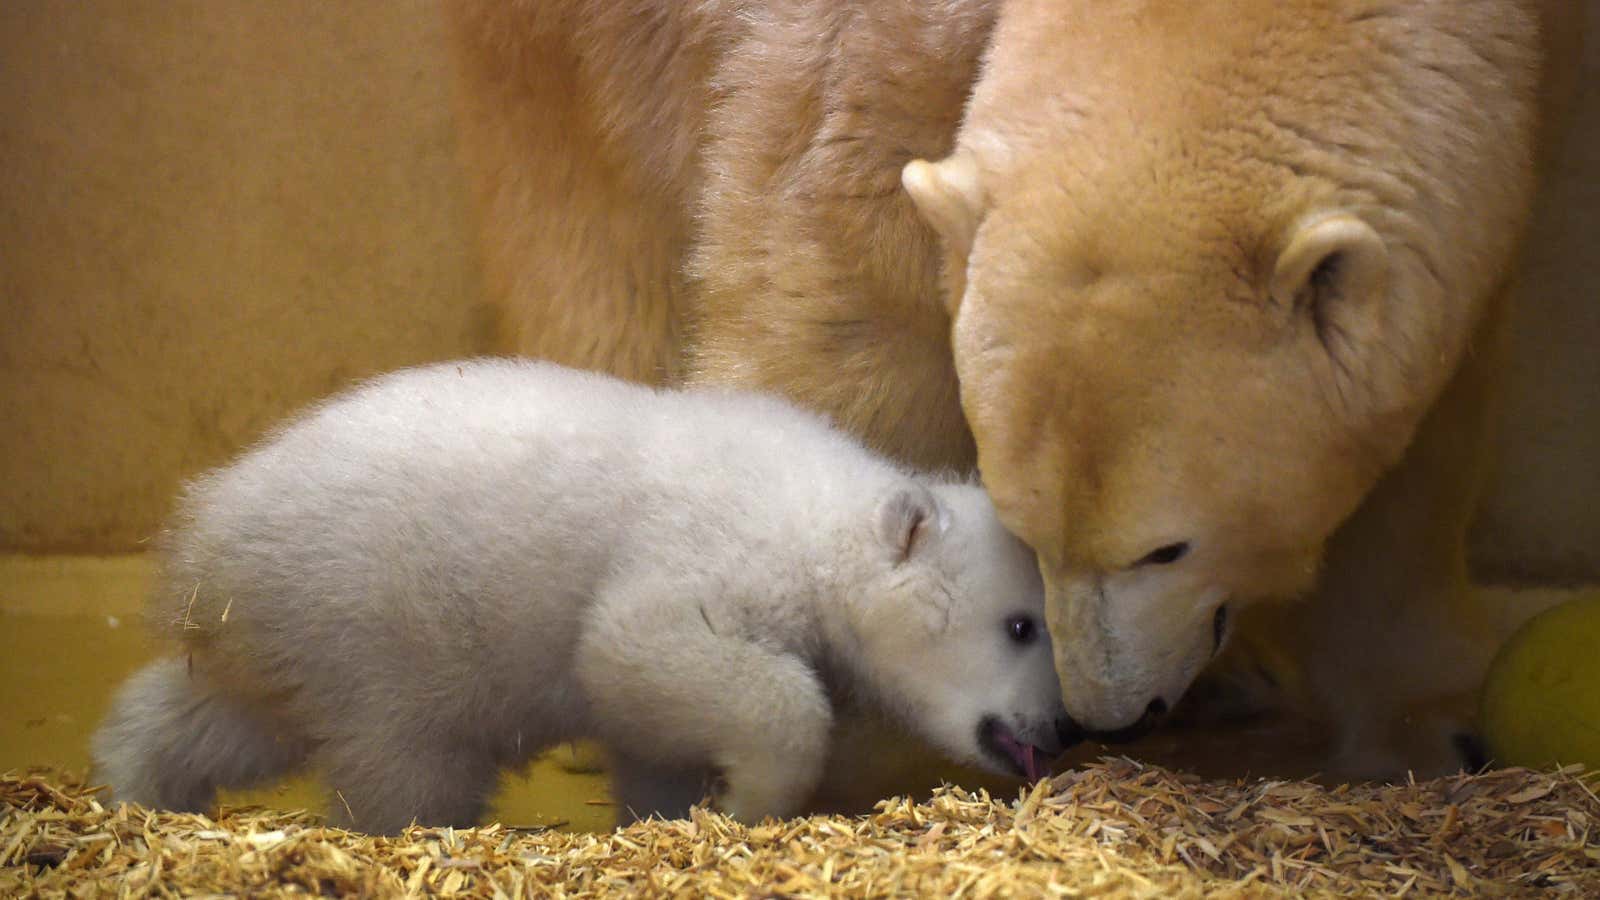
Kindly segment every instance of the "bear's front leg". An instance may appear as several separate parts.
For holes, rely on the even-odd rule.
[[[578,677],[591,707],[593,724],[601,739],[619,755],[662,769],[717,769],[726,788],[717,797],[718,806],[731,817],[747,823],[795,814],[814,791],[823,772],[832,720],[831,706],[816,674],[803,660],[781,649],[731,634],[718,634],[710,620],[696,609],[693,591],[663,586],[624,588],[601,600],[577,654]]]
[[[1300,660],[1311,699],[1338,733],[1331,770],[1349,777],[1432,776],[1482,764],[1474,719],[1476,699],[1486,668],[1502,636],[1496,617],[1469,585],[1465,539],[1486,470],[1493,374],[1498,357],[1498,316],[1492,316],[1463,366],[1425,420],[1401,464],[1388,474],[1328,545],[1324,572],[1317,591],[1305,606],[1288,614],[1290,650]]]

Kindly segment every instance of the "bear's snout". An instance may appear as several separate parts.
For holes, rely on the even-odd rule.
[[[1168,706],[1164,698],[1156,697],[1150,701],[1141,717],[1131,724],[1118,729],[1106,731],[1088,731],[1083,736],[1104,744],[1118,744],[1131,742],[1149,733],[1168,711]]]

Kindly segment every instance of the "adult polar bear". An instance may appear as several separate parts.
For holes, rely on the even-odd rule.
[[[1340,729],[1338,768],[1354,772],[1441,771],[1461,762],[1461,728],[1495,636],[1467,595],[1462,536],[1476,497],[1496,313],[1532,194],[1551,39],[1576,33],[1578,5],[1555,0],[1145,0],[945,0],[941,2],[566,0],[452,2],[467,150],[486,221],[487,273],[511,349],[649,381],[718,381],[774,389],[827,414],[886,452],[923,467],[979,467],[1008,526],[1035,548],[1048,587],[1050,622],[1067,707],[1089,731],[1134,732],[1176,701],[1234,628],[1267,629],[1266,614],[1238,615],[1260,599],[1310,595],[1271,619],[1273,645],[1296,661],[1305,700]]]

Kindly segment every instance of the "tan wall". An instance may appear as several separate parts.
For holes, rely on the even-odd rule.
[[[1509,363],[1503,388],[1503,423],[1498,442],[1499,470],[1482,505],[1473,544],[1475,560],[1483,577],[1516,583],[1592,581],[1600,576],[1600,1],[1571,0],[1585,4],[1588,26],[1569,129],[1548,179],[1524,255],[1512,321]]]
[[[446,59],[436,10],[421,0],[157,0],[13,0],[0,4],[0,528],[0,551],[132,549],[157,526],[181,477],[218,462],[287,412],[359,374],[477,350],[491,326],[472,269],[466,196],[455,165]],[[1589,42],[1580,120],[1532,247],[1507,388],[1511,411],[1502,446],[1503,467],[1479,532],[1479,555],[1493,574],[1600,575],[1600,141],[1600,41]]]
[[[387,0],[12,0],[0,4],[0,444],[0,548],[39,550],[131,549],[157,526],[181,477],[218,462],[288,411],[360,374],[470,351],[486,331],[468,240],[466,203],[455,160],[441,23],[430,3]]]

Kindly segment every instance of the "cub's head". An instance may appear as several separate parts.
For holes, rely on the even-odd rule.
[[[1529,187],[1532,26],[1503,5],[1345,4],[1268,0],[1224,4],[1048,3],[1020,0],[1005,7],[954,154],[942,161],[909,163],[902,180],[914,203],[945,241],[954,360],[983,475],[1002,520],[1038,554],[1064,699],[1071,716],[1095,732],[1135,731],[1171,706],[1222,643],[1240,605],[1303,591],[1314,581],[1325,541],[1400,455],[1455,367],[1499,277],[1525,209]],[[1487,49],[1470,45],[1474,34],[1493,35]]]
[[[972,485],[944,485],[929,489],[909,480],[880,500],[874,512],[871,577],[852,606],[856,669],[864,670],[870,690],[909,726],[956,761],[1034,779],[1074,736],[1069,730],[1044,619],[1044,595],[1033,553],[1000,525],[985,491]]]

